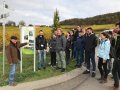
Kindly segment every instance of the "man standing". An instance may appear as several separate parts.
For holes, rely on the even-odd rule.
[[[12,36],[10,42],[11,43],[7,46],[6,50],[6,54],[8,61],[10,65],[9,79],[9,85],[11,86],[15,86],[16,85],[15,81],[16,67],[17,64],[20,59],[20,53],[19,48],[23,46],[27,45],[27,43],[25,43],[18,45],[17,41],[17,37],[16,36]]]
[[[66,68],[65,54],[66,43],[66,39],[62,34],[62,29],[60,28],[58,28],[57,31],[56,46],[56,54],[57,58],[56,59],[58,64],[57,65],[57,69],[61,69],[61,72],[64,72]]]
[[[85,74],[89,74],[90,72],[90,68],[92,62],[92,77],[95,77],[96,73],[95,75],[96,68],[95,57],[95,48],[97,45],[97,38],[93,32],[93,29],[91,28],[87,28],[87,32],[88,34],[86,38],[85,39],[85,48],[86,58],[87,66],[87,70],[82,73]]]
[[[46,52],[47,46],[47,42],[44,36],[44,34],[42,30],[41,31],[40,29],[39,34],[36,38],[36,50],[37,50],[39,55],[38,56],[38,70],[42,69],[41,68],[41,64],[42,66],[42,68],[45,69],[46,67],[45,63],[46,65]],[[42,65],[41,62],[41,58],[42,60]]]
[[[120,71],[120,23],[117,23],[116,25],[116,29],[117,37],[115,41],[116,45],[115,46],[116,55],[115,59],[113,63],[113,67],[112,71],[114,82],[114,86],[113,90],[119,90],[119,85]]]

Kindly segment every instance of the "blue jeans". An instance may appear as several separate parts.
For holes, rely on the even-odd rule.
[[[44,68],[46,63],[46,51],[42,50],[40,50],[38,57],[38,68],[41,68],[41,66]],[[42,64],[41,65],[41,60],[42,60]]]
[[[76,48],[76,57],[77,65],[81,65],[84,61],[84,50],[77,50]]]
[[[16,70],[16,64],[13,64],[11,65],[10,66],[9,78],[9,84],[11,84],[15,82],[15,78]]]

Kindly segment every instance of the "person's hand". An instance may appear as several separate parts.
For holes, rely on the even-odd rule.
[[[106,63],[106,60],[103,60],[103,63]]]
[[[39,54],[40,51],[41,50],[37,50]]]

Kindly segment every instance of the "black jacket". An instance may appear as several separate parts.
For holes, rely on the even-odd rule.
[[[51,52],[56,52],[56,39],[51,39],[49,42],[50,53]]]
[[[115,46],[117,58],[120,58],[120,34],[118,37],[117,35],[116,47]]]
[[[72,45],[71,38],[67,38],[66,41],[66,50],[71,49]]]
[[[43,37],[45,36],[37,36],[36,39],[36,50],[42,50],[47,49],[47,42],[45,38]]]
[[[97,45],[97,38],[95,34],[90,34],[92,35],[87,35],[85,38],[85,50],[88,51],[94,51],[95,53],[95,49]]]

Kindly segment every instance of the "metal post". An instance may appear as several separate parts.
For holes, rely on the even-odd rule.
[[[21,54],[20,52],[21,56],[20,67],[20,73],[22,73],[22,60],[23,62],[22,55],[22,46],[20,49]],[[22,27],[20,25],[20,43],[22,40]]]
[[[3,76],[5,73],[5,1],[3,1]]]
[[[35,26],[34,27],[34,73],[36,70],[36,41],[35,36],[36,38]]]

